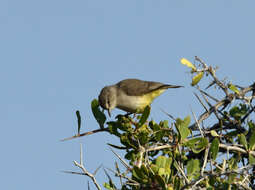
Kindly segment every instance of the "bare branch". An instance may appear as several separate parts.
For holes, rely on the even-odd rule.
[[[214,97],[206,92],[202,90],[198,87],[197,88],[200,92],[200,93],[205,95],[208,96],[208,97],[216,102],[219,102],[219,100]]]
[[[197,119],[192,109],[191,111],[192,113],[198,128],[199,128],[200,133],[203,138],[204,136],[204,134],[200,126],[200,124],[199,124]]]
[[[122,156],[119,156],[111,147],[110,149],[114,154],[120,161],[123,165],[124,166],[129,170],[131,170],[131,169],[128,164],[128,162],[127,164],[125,160],[120,157]]]
[[[87,171],[83,164],[83,160],[81,159],[83,159],[82,146],[81,144],[80,153],[80,164],[76,161],[74,161],[75,166],[79,167],[82,171],[84,174],[85,175],[91,178],[93,182],[98,190],[101,190],[101,188],[99,184],[97,182],[95,176]]]
[[[225,149],[229,151],[234,151],[239,152],[245,154],[249,154],[249,153],[253,156],[255,156],[255,151],[250,151],[248,152],[244,149],[238,147],[234,145],[231,145],[219,144],[219,147]]]
[[[65,141],[70,140],[75,138],[79,138],[80,137],[89,135],[94,134],[100,132],[107,132],[110,130],[108,128],[104,128],[102,129],[98,129],[87,132],[80,134],[74,135],[74,136],[63,139],[60,141]]]
[[[186,176],[184,172],[181,168],[177,162],[178,161],[175,161],[175,165],[177,170],[181,173],[184,178],[186,183],[189,184],[190,182]]]
[[[209,152],[209,147],[207,147],[204,154],[204,160],[203,165],[201,171],[201,176],[204,176],[204,171],[207,164],[207,160]]]
[[[200,98],[195,92],[194,94],[200,103],[207,112],[209,111],[207,107],[205,106],[203,102]]]

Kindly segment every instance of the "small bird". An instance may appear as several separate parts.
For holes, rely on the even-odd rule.
[[[178,86],[160,83],[161,82],[145,81],[137,79],[126,79],[121,81],[116,84],[104,87],[101,91],[99,97],[99,104],[102,108],[107,110],[110,117],[111,117],[111,112],[114,108],[118,108],[127,112],[132,113],[142,113],[147,105],[150,105],[154,99],[164,92],[167,88],[179,88],[184,86]]]

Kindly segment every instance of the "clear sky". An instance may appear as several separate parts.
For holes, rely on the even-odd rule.
[[[176,117],[184,117],[191,113],[191,107],[197,115],[202,112],[199,104],[193,95],[194,89],[190,87],[190,76],[186,67],[180,64],[180,58],[184,57],[192,61],[196,55],[205,60],[207,64],[220,67],[218,71],[221,78],[228,77],[229,80],[242,85],[248,85],[254,82],[255,64],[254,60],[255,28],[255,0],[242,1],[238,0],[216,0],[212,1],[198,0],[81,0],[45,0],[41,1],[31,0],[0,0],[0,81],[1,87],[0,98],[0,145],[1,149],[0,162],[1,178],[0,189],[35,189],[39,190],[52,189],[86,189],[87,177],[65,174],[59,171],[64,170],[80,171],[71,162],[79,159],[79,144],[83,143],[84,151],[85,165],[89,171],[93,171],[101,164],[111,169],[116,159],[105,143],[119,144],[118,139],[108,134],[103,133],[61,143],[60,139],[74,135],[77,131],[75,111],[80,110],[83,121],[82,132],[99,128],[91,113],[90,106],[91,101],[97,97],[102,87],[126,78],[138,78],[185,86],[184,89],[168,90],[153,103],[151,117],[157,121],[169,118],[159,110],[163,109]],[[96,177],[101,184],[107,179],[101,169]],[[114,110],[113,116],[121,112]]]

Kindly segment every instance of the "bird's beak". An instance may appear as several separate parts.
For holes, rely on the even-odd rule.
[[[109,117],[111,117],[111,110],[109,109],[107,109]]]

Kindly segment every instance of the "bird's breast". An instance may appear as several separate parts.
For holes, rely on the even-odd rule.
[[[146,106],[151,104],[154,99],[155,98],[165,91],[165,89],[160,90],[154,91],[153,92],[140,96],[130,96],[123,94],[122,93],[119,97],[118,95],[117,109],[118,108],[128,112],[135,113],[139,113],[143,112],[143,111]]]

